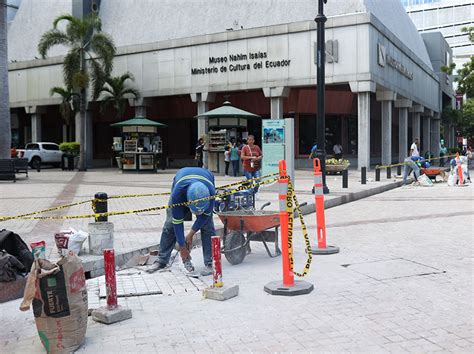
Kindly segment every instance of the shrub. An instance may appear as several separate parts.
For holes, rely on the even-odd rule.
[[[59,145],[59,149],[65,153],[68,154],[75,155],[79,155],[80,149],[80,143],[76,142],[64,142]]]

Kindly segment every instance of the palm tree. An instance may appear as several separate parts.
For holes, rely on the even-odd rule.
[[[56,18],[53,22],[53,28],[43,34],[38,45],[39,54],[45,58],[49,49],[57,45],[69,47],[68,53],[64,56],[63,71],[64,81],[67,89],[75,90],[79,94],[80,110],[80,146],[79,171],[86,171],[85,160],[86,144],[85,144],[86,102],[87,97],[86,91],[91,83],[92,89],[92,99],[97,100],[106,78],[112,73],[113,59],[116,52],[116,48],[110,36],[101,31],[101,21],[97,14],[80,19],[70,15],[63,15]],[[65,30],[58,29],[58,24],[63,21],[67,22]],[[85,65],[87,60],[89,65]]]
[[[52,97],[55,93],[60,96],[62,101],[59,106],[59,111],[61,116],[64,120],[67,127],[67,138],[70,142],[73,139],[72,136],[71,122],[74,117],[76,109],[76,102],[79,97],[79,95],[71,90],[72,89],[68,89],[61,87],[54,87],[50,89],[50,94]]]
[[[6,0],[0,0],[0,158],[10,158],[11,138],[11,125],[9,103],[8,74],[8,62],[7,39],[7,7]]]
[[[139,98],[139,91],[134,88],[126,86],[126,80],[134,81],[134,78],[132,74],[127,72],[120,76],[107,78],[104,87],[100,90],[103,98],[102,108],[103,112],[111,103],[116,111],[116,119],[119,120],[123,117],[125,106],[128,96],[132,96],[134,98]]]

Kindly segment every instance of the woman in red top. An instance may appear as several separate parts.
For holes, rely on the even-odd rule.
[[[263,155],[261,150],[258,145],[253,144],[255,140],[253,135],[249,135],[247,139],[247,145],[244,146],[241,151],[241,158],[243,165],[244,174],[247,180],[255,178],[261,177],[261,166]],[[257,183],[254,188],[254,192],[256,193],[258,192],[259,184]]]

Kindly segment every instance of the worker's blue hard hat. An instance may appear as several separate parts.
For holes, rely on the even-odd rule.
[[[194,182],[188,187],[187,192],[187,198],[188,202],[208,197],[210,196],[209,190],[204,183],[200,182]],[[192,213],[199,215],[203,213],[209,207],[210,201],[208,200],[204,200],[194,203],[190,203],[189,207]]]

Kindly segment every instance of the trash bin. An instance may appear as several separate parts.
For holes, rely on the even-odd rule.
[[[63,154],[61,160],[61,164],[62,170],[74,170],[74,155],[68,154]]]

